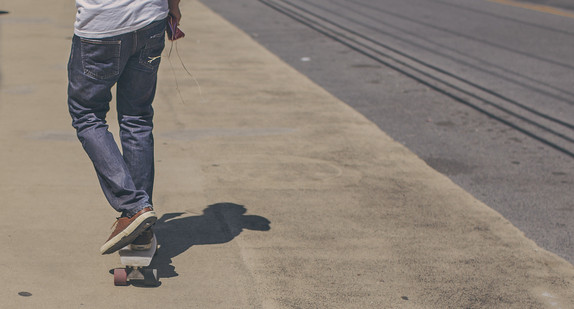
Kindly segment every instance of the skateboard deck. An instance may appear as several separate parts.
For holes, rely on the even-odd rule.
[[[159,282],[156,269],[147,268],[151,263],[157,249],[157,240],[154,234],[151,244],[151,248],[146,250],[133,250],[130,244],[118,251],[120,258],[120,263],[126,267],[124,268],[118,268],[114,269],[114,284],[117,286],[124,286],[131,282],[142,284],[146,286],[157,286]]]

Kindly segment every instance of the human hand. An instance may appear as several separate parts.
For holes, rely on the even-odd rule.
[[[168,0],[169,14],[172,16],[176,23],[174,24],[179,25],[181,18],[181,12],[179,6],[180,0]]]

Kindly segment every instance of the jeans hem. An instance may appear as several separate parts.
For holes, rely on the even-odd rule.
[[[131,217],[133,216],[142,210],[147,207],[151,207],[153,210],[153,206],[150,203],[146,202],[140,206],[136,207],[132,210],[128,211],[124,211],[123,217],[124,216]]]

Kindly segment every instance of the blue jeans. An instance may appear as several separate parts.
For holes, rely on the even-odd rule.
[[[111,206],[125,216],[131,216],[145,207],[152,205],[152,196],[154,177],[154,142],[152,133],[154,112],[152,106],[155,94],[160,57],[165,45],[165,20],[154,22],[143,28],[133,32],[103,39],[90,39],[74,36],[68,66],[68,106],[77,135],[94,166],[102,189]],[[116,103],[122,152],[108,129],[106,117],[112,97],[111,88],[117,84]]]

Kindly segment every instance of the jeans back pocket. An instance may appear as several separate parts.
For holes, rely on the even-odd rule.
[[[87,75],[97,79],[107,79],[119,75],[120,69],[120,63],[121,41],[117,40],[103,40],[89,39],[81,38],[81,44],[82,62],[84,73]]]
[[[139,63],[145,68],[153,72],[156,72],[159,66],[162,52],[165,46],[165,28],[162,28],[161,32],[149,36],[146,43],[144,48],[141,51],[139,59]]]

